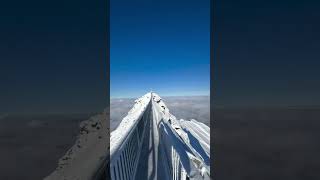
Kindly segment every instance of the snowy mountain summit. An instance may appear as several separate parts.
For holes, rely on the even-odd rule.
[[[80,132],[75,144],[68,151],[59,161],[58,166],[45,180],[105,180],[109,179],[116,180],[186,180],[191,179],[196,180],[201,179],[210,180],[210,128],[206,125],[193,119],[189,120],[178,119],[170,113],[169,109],[159,95],[151,91],[135,101],[134,106],[122,120],[117,128],[111,132],[109,140],[107,133],[110,132],[106,122],[108,115],[107,110],[102,114],[95,116],[80,124]],[[110,139],[110,147],[107,145]]]
[[[160,96],[151,91],[135,101],[133,108],[129,111],[127,116],[121,122],[117,129],[111,132],[110,147],[110,167],[111,179],[137,179],[141,180],[148,179],[172,179],[177,180],[184,179],[210,179],[210,128],[204,124],[193,119],[189,120],[177,119],[169,110]]]

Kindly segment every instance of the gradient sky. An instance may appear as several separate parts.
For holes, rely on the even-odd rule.
[[[111,11],[110,20],[110,55],[111,97],[137,97],[142,95],[151,90],[158,92],[160,96],[177,95],[208,95],[210,90],[210,0],[203,0],[199,1],[193,0],[110,0]]]
[[[0,8],[0,64],[0,113],[78,112],[99,111],[106,106],[108,85],[106,76],[107,22],[106,1],[68,0],[45,1],[39,0],[2,1]],[[214,11],[215,48],[214,53],[214,103],[225,105],[320,105],[320,52],[320,13],[318,9],[320,1],[286,1],[264,0],[260,1],[246,0],[224,0],[215,2]],[[140,96],[152,89],[162,96],[177,95],[209,95],[210,47],[209,43],[210,9],[209,0],[134,0],[111,0],[110,34],[111,52],[111,97],[133,97]]]
[[[0,71],[0,113],[40,113],[101,112],[106,106],[107,100],[106,53],[106,44],[107,38],[106,33],[107,21],[105,0],[92,1],[82,0],[58,0],[52,1],[32,0],[24,1],[21,0],[17,1],[7,1],[1,2],[0,11],[0,58],[1,62]]]
[[[320,105],[320,32],[320,12],[318,9],[320,1],[301,1],[287,0],[283,1],[267,0],[258,1],[250,0],[217,0],[214,5],[214,28],[215,32],[214,37],[214,78],[213,82],[214,92],[214,103],[218,105],[233,106],[271,106]]]

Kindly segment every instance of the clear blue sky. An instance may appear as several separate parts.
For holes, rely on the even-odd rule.
[[[262,106],[269,106],[316,105],[320,105],[320,85],[319,81],[320,73],[319,69],[320,65],[320,25],[319,21],[320,17],[320,12],[318,9],[320,1],[311,1],[287,0],[283,1],[273,0],[262,1],[250,0],[221,0],[215,1],[214,16],[214,44],[215,48],[214,59],[214,100],[216,104],[226,106],[236,106],[240,107],[245,106],[253,107]]]
[[[20,113],[36,114],[41,113],[84,113],[101,112],[108,104],[106,65],[107,33],[107,18],[106,13],[107,1],[67,0],[44,1],[42,0],[29,0],[27,1],[20,0],[16,1],[6,1],[0,4],[0,20],[1,24],[0,33],[0,82],[1,86],[0,91],[0,113],[7,113],[11,114]]]
[[[210,0],[204,0],[198,1],[194,0],[110,0],[110,47],[110,55],[111,97],[135,97],[140,96],[152,89],[163,96],[178,95],[209,95],[210,87]]]

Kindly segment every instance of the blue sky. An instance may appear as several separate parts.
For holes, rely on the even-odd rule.
[[[214,16],[214,44],[215,48],[214,57],[214,101],[217,105],[243,107],[272,106],[314,105],[318,106],[320,101],[320,85],[319,81],[320,73],[319,69],[320,63],[320,48],[319,44],[320,40],[320,24],[317,22],[320,17],[320,13],[317,8],[320,2],[291,0],[289,1],[282,1],[270,0],[266,1],[244,0],[240,1],[234,0],[223,0],[221,1],[215,1]]]
[[[46,1],[32,0],[30,1],[8,1],[1,3],[0,10],[0,20],[1,24],[0,33],[0,58],[1,62],[0,71],[0,113],[7,113],[11,114],[20,113],[84,113],[101,112],[107,105],[108,98],[107,89],[108,88],[106,67],[107,65],[106,56],[107,42],[107,18],[106,13],[107,1],[67,0]]]
[[[111,0],[110,5],[110,67],[111,97],[135,97],[140,96],[152,89],[163,96],[190,95],[208,95],[210,90],[210,0],[197,1],[165,0],[138,0],[133,2],[129,0]]]

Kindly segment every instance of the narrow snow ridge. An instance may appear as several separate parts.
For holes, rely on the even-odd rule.
[[[123,119],[119,125],[115,130],[111,132],[110,137],[110,155],[111,155],[116,151],[128,134],[132,129],[132,128],[140,118],[141,118],[150,102],[151,98],[151,93],[148,93],[143,96],[135,101],[133,108],[129,111],[127,116],[123,118]]]

